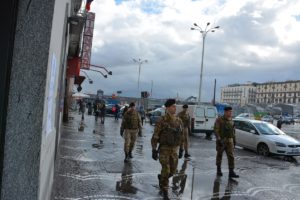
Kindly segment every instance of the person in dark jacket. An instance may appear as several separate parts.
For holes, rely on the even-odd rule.
[[[280,116],[279,120],[277,122],[277,126],[280,130],[282,126],[282,117]]]

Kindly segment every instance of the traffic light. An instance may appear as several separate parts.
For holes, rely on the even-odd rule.
[[[142,91],[141,94],[141,98],[148,98],[150,96],[149,92],[145,91]]]

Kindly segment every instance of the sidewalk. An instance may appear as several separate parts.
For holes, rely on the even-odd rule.
[[[85,115],[85,131],[78,131],[81,116],[76,113],[71,113],[75,118],[63,126],[54,183],[54,199],[67,200],[105,199],[150,200],[161,199],[157,176],[160,172],[161,167],[158,161],[153,161],[151,155],[152,151],[150,143],[154,127],[146,123],[143,128],[143,137],[138,137],[135,149],[133,153],[134,158],[128,164],[124,164],[123,139],[118,132],[122,120],[116,121],[111,117],[107,117],[104,125],[99,121],[95,122],[94,116]],[[215,142],[205,140],[204,135],[199,137],[191,137],[190,152],[192,156],[191,161],[179,159],[178,170],[182,173],[170,179],[169,195],[171,199],[179,199],[183,200],[228,199],[237,200],[248,199],[300,199],[300,183],[299,165],[283,161],[279,158],[258,156],[255,152],[247,151],[239,148],[235,150],[236,171],[242,177],[236,181],[229,180],[226,155],[223,156],[223,177],[216,177],[215,156]]]

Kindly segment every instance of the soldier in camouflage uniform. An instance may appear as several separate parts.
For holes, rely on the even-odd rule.
[[[159,184],[162,192],[165,199],[168,199],[168,194],[169,178],[175,174],[177,169],[178,161],[178,154],[179,147],[182,143],[183,131],[183,126],[182,122],[179,118],[175,116],[176,110],[175,99],[168,99],[165,104],[166,110],[166,115],[162,117],[156,124],[153,135],[151,140],[152,150],[152,158],[155,160],[159,159],[162,167],[160,176],[158,175],[159,180]],[[158,150],[157,147],[158,143],[159,145]]]
[[[138,132],[141,132],[141,128],[142,128],[141,124],[141,120],[139,115],[137,111],[135,109],[135,104],[133,103],[132,102],[129,106],[129,108],[124,115],[123,118],[120,131],[122,137],[124,132],[124,141],[125,139],[124,147],[125,157],[124,162],[129,162],[127,161],[131,158],[133,158],[132,153],[133,148],[134,148]]]
[[[188,153],[189,141],[190,125],[190,116],[188,112],[188,105],[186,104],[184,105],[183,106],[183,110],[177,114],[177,118],[178,117],[182,120],[183,124],[183,143],[180,147],[179,154],[179,158],[182,158],[183,154],[183,149],[185,152],[184,157],[187,158],[191,157],[190,156],[189,151]]]
[[[234,171],[234,154],[233,154],[235,143],[235,135],[234,124],[232,120],[232,108],[230,107],[225,107],[224,110],[224,116],[218,118],[215,123],[214,130],[216,137],[216,147],[217,153],[216,160],[217,170],[217,174],[218,176],[222,176],[221,166],[222,158],[223,151],[225,151],[227,155],[228,162],[229,168],[229,177],[232,178],[239,178],[239,177]]]

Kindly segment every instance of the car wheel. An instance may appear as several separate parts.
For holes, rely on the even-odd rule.
[[[269,149],[267,145],[263,143],[260,143],[257,148],[257,152],[259,155],[268,156],[270,155],[270,153]]]

